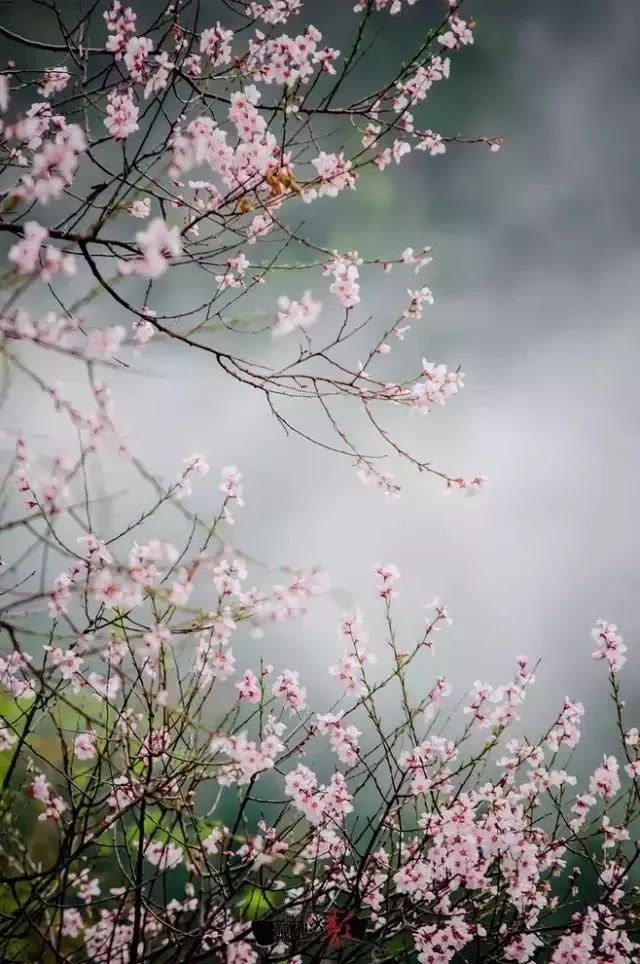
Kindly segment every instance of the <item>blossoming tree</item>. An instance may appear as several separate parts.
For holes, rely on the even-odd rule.
[[[365,95],[353,93],[351,78],[382,18],[405,14],[412,0],[358,0],[352,12],[355,38],[345,53],[327,44],[300,0],[231,1],[214,9],[191,1],[135,10],[99,1],[74,20],[52,5],[52,35],[41,41],[0,25],[11,54],[0,74],[1,234],[7,243],[0,323],[4,400],[15,376],[49,398],[62,423],[72,426],[78,447],[45,458],[19,428],[3,482],[0,623],[0,960],[99,964],[353,960],[402,961],[633,964],[640,956],[636,867],[640,736],[625,720],[619,680],[626,650],[615,626],[600,620],[591,635],[609,674],[622,756],[607,755],[582,788],[564,767],[579,737],[583,706],[569,697],[536,742],[509,734],[535,673],[523,656],[506,684],[474,683],[459,724],[446,709],[451,688],[443,677],[429,678],[424,697],[414,706],[406,682],[449,620],[446,607],[434,601],[417,640],[400,643],[393,624],[400,573],[392,563],[373,567],[388,651],[376,661],[359,611],[344,613],[338,626],[345,653],[327,672],[335,703],[311,710],[300,671],[257,660],[251,669],[235,667],[247,634],[259,638],[269,624],[302,617],[309,600],[327,586],[324,573],[286,570],[279,585],[250,585],[251,558],[230,544],[229,527],[243,504],[242,474],[236,466],[221,467],[217,503],[206,520],[188,508],[193,483],[211,469],[204,454],[186,455],[174,482],[164,483],[129,448],[110,399],[109,373],[142,358],[151,339],[209,354],[219,376],[257,391],[284,430],[350,459],[362,481],[398,497],[401,485],[342,423],[340,405],[351,402],[386,453],[471,495],[485,482],[440,469],[399,445],[384,419],[390,405],[427,413],[463,388],[463,373],[424,359],[400,383],[384,379],[384,356],[410,345],[412,327],[433,299],[428,286],[411,287],[394,320],[360,317],[360,286],[367,272],[424,271],[429,249],[387,252],[373,261],[314,242],[297,226],[302,210],[355,190],[365,167],[383,173],[415,154],[443,154],[453,139],[422,123],[423,107],[474,37],[455,0],[450,0],[404,63],[380,63],[380,83]],[[149,488],[148,508],[113,531],[96,531],[90,468],[114,450]],[[184,546],[140,535],[166,506],[183,514],[191,530]],[[56,381],[61,358],[84,369],[90,401],[80,405]],[[326,442],[305,428],[307,404],[321,413],[332,435]],[[379,709],[379,694],[396,690],[401,718],[388,722]],[[166,310],[167,277],[180,292],[180,311]],[[376,796],[373,816],[358,817],[363,793]],[[297,293],[287,284],[293,270],[312,279]],[[256,335],[257,358],[246,352],[246,327]],[[328,749],[332,763],[325,779],[318,762]],[[262,309],[237,317],[236,302]],[[499,139],[466,138],[496,150]]]

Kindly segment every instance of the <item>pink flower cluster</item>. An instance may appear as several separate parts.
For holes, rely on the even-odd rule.
[[[277,324],[273,331],[273,337],[282,336],[288,334],[296,329],[307,329],[316,321],[320,314],[322,307],[322,303],[314,300],[308,290],[299,301],[291,300],[285,296],[281,296],[278,300]]]
[[[626,661],[625,653],[627,649],[623,642],[622,637],[617,634],[617,626],[600,619],[591,633],[591,637],[597,644],[597,648],[593,655],[594,659],[604,660],[608,663],[612,673],[618,673]]]
[[[50,784],[42,774],[38,774],[30,785],[30,794],[35,800],[44,805],[45,809],[38,817],[39,821],[45,821],[50,819],[58,822],[67,809],[67,805],[63,799],[53,794]]]
[[[422,964],[452,964],[457,954],[527,964],[544,954],[551,964],[634,964],[639,958],[632,873],[638,856],[633,830],[640,774],[640,734],[626,724],[618,680],[628,652],[616,626],[600,619],[593,630],[594,658],[607,664],[622,754],[607,749],[581,786],[566,767],[580,740],[584,706],[568,697],[539,740],[513,734],[535,675],[524,655],[505,684],[476,681],[464,700],[459,730],[444,714],[453,689],[444,676],[424,675],[417,660],[435,655],[435,635],[451,619],[437,599],[414,640],[401,639],[393,622],[401,572],[393,563],[374,565],[372,593],[380,602],[387,632],[371,644],[360,609],[340,616],[338,655],[329,662],[331,703],[325,713],[312,710],[312,682],[275,655],[256,670],[246,666],[265,630],[304,617],[309,601],[330,589],[326,573],[281,568],[270,585],[248,583],[253,568],[271,571],[226,540],[236,509],[244,507],[244,477],[235,465],[226,465],[211,488],[217,509],[194,512],[188,500],[211,466],[199,451],[185,458],[167,485],[137,459],[115,427],[110,390],[98,371],[124,368],[152,335],[207,352],[215,372],[260,391],[286,430],[309,437],[276,407],[285,398],[295,416],[304,398],[318,403],[361,479],[393,497],[401,491],[397,478],[360,450],[334,409],[334,396],[353,401],[386,449],[459,491],[474,495],[487,480],[439,472],[400,447],[377,415],[391,405],[428,413],[463,389],[464,374],[426,359],[395,382],[378,375],[378,366],[435,301],[430,287],[419,284],[363,350],[358,314],[370,272],[426,268],[430,249],[406,246],[398,258],[365,260],[356,250],[332,250],[301,236],[301,206],[357,190],[365,166],[375,179],[415,154],[444,155],[451,140],[421,122],[432,89],[450,76],[452,54],[474,42],[473,25],[451,0],[440,28],[376,90],[348,104],[343,84],[351,65],[310,22],[280,30],[302,11],[301,0],[236,3],[234,30],[172,5],[142,33],[136,13],[115,0],[103,14],[102,46],[86,46],[84,26],[64,32],[60,62],[36,74],[13,61],[0,76],[0,130],[7,182],[0,221],[11,240],[0,340],[4,360],[46,395],[78,440],[78,451],[37,459],[19,434],[6,499],[23,504],[5,526],[29,535],[44,561],[21,582],[24,556],[2,567],[0,763],[9,792],[3,826],[10,889],[27,881],[39,935],[64,963],[83,955],[99,964],[140,964],[148,956],[212,955],[231,964],[255,964],[258,957],[243,913],[271,890],[283,892],[282,910],[295,916],[313,906],[363,910],[374,944],[395,941]],[[315,282],[268,296],[266,331],[286,338],[269,352],[293,355],[271,367],[240,357],[235,301],[276,275],[282,251],[302,249],[294,269],[318,272],[335,303],[315,299]],[[151,489],[153,502],[120,528],[89,491],[103,446]],[[50,376],[59,357],[85,370],[91,409],[83,411]],[[154,514],[175,511],[190,524],[183,547],[146,534]],[[44,866],[22,827],[47,821],[52,857]],[[412,5],[411,0],[357,1],[362,22]],[[17,92],[31,85],[41,99],[20,113]],[[204,277],[209,295],[189,303],[191,277]],[[230,830],[217,816],[234,799],[240,802]],[[164,284],[186,304],[182,314],[157,291]],[[89,314],[101,294],[110,298],[108,311]],[[361,806],[370,808],[364,842],[359,827]],[[34,293],[53,300],[42,309],[26,301]],[[500,138],[477,137],[475,141],[495,151]],[[56,208],[44,228],[37,206]],[[52,364],[31,367],[30,355],[44,355]],[[581,890],[585,868],[597,895]],[[570,923],[554,923],[566,907]]]
[[[285,778],[285,794],[292,799],[293,805],[302,812],[310,824],[317,826],[324,824],[341,824],[345,816],[353,810],[352,801],[344,776],[339,771],[333,774],[328,786],[318,785],[316,775],[307,767],[299,763],[296,768],[288,773]]]
[[[47,245],[44,251],[41,250],[49,235],[48,230],[35,222],[26,222],[23,229],[24,239],[10,249],[8,258],[10,262],[21,276],[37,275],[42,281],[47,282],[53,278],[58,272],[67,275],[75,274],[76,269],[76,261],[72,254],[64,254],[59,250],[51,245]]]

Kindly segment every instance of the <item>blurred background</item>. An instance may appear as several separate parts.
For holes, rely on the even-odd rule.
[[[496,154],[474,144],[451,144],[443,157],[412,156],[401,168],[363,175],[362,188],[353,197],[317,202],[305,211],[307,231],[327,246],[371,256],[397,257],[406,246],[433,245],[434,263],[416,279],[410,267],[373,275],[362,287],[359,317],[373,315],[379,330],[404,308],[407,288],[428,283],[437,300],[376,370],[390,379],[416,369],[422,358],[466,371],[465,391],[426,418],[393,412],[387,421],[413,452],[452,474],[486,473],[491,484],[476,500],[446,494],[439,481],[391,464],[405,485],[401,500],[389,500],[360,482],[348,461],[282,433],[260,396],[224,377],[211,358],[190,349],[153,340],[132,370],[111,378],[118,416],[133,449],[151,470],[172,480],[186,455],[202,451],[214,470],[196,486],[188,506],[209,515],[218,506],[218,467],[235,463],[244,474],[246,508],[237,511],[233,542],[258,559],[301,567],[322,566],[332,574],[334,593],[314,602],[305,624],[279,627],[236,653],[238,670],[253,666],[263,651],[278,669],[298,668],[319,709],[332,703],[338,689],[325,669],[343,650],[335,630],[341,610],[359,604],[365,615],[373,650],[382,653],[385,628],[370,569],[377,562],[394,562],[402,574],[396,611],[400,638],[410,649],[434,595],[448,606],[454,625],[441,635],[430,673],[412,682],[423,692],[443,673],[459,697],[475,679],[506,683],[520,652],[542,662],[524,714],[530,737],[546,725],[566,694],[585,703],[586,766],[608,749],[612,733],[604,666],[591,660],[590,630],[599,616],[617,623],[630,649],[625,682],[630,725],[638,720],[640,697],[637,488],[640,471],[638,362],[640,94],[640,8],[631,0],[510,3],[505,0],[469,0],[462,13],[476,18],[475,45],[454,56],[450,80],[433,88],[424,117],[442,136],[503,136],[504,148]],[[60,421],[51,404],[17,380],[0,416],[4,429],[22,428],[40,449],[60,444]],[[99,520],[106,528],[132,516],[148,499],[116,462],[104,461],[103,491],[127,491]],[[395,62],[427,21],[425,1],[395,18],[380,14],[383,55]],[[356,19],[350,3],[310,4],[303,15],[325,30],[327,44],[353,35]],[[300,283],[283,275],[253,306],[272,313],[277,293],[297,293]],[[83,369],[63,362],[54,374],[69,395],[83,392]],[[343,416],[365,452],[371,439],[355,405]],[[24,27],[27,4],[3,6],[4,24],[16,31]],[[185,295],[169,274],[161,296],[166,312]],[[327,282],[317,273],[304,283],[332,309]],[[299,407],[296,423],[307,430],[321,425],[310,408]],[[174,516],[162,536],[185,541],[185,526]],[[53,65],[46,52],[34,52],[34,69]],[[6,39],[0,46],[1,63],[16,52]],[[105,325],[120,320],[109,305]],[[366,69],[375,78],[375,56]]]

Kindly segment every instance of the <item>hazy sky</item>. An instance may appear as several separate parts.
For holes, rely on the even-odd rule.
[[[508,22],[495,21],[499,3],[474,3],[480,38],[483,7],[491,13],[497,53],[490,73],[482,77],[483,100],[469,90],[476,110],[472,133],[503,134],[506,146],[496,155],[478,147],[461,147],[412,168],[412,188],[430,208],[430,168],[442,165],[434,217],[407,237],[401,224],[390,223],[383,251],[434,243],[436,260],[424,279],[434,287],[436,302],[408,338],[399,356],[407,366],[413,357],[462,366],[468,377],[464,391],[442,411],[392,422],[416,451],[451,472],[485,472],[492,484],[475,501],[444,494],[438,481],[402,472],[407,485],[402,500],[386,501],[376,490],[363,487],[348,463],[294,439],[285,439],[259,398],[223,381],[210,360],[193,352],[149,353],[146,367],[160,366],[171,381],[130,376],[119,381],[118,411],[136,411],[129,433],[149,465],[172,476],[183,455],[202,450],[215,467],[235,462],[245,474],[245,509],[239,513],[234,537],[247,551],[273,562],[325,566],[366,612],[374,647],[382,629],[369,570],[376,561],[394,561],[402,573],[398,624],[414,631],[420,627],[426,602],[440,595],[454,617],[433,665],[463,688],[478,677],[498,684],[511,675],[514,657],[521,652],[542,660],[538,701],[550,713],[566,691],[594,709],[594,728],[600,718],[598,692],[605,692],[604,667],[590,662],[590,630],[598,616],[617,622],[629,646],[627,691],[629,710],[640,710],[637,493],[639,477],[638,296],[640,292],[638,188],[639,170],[640,16],[634,2],[592,4],[546,2],[512,5]],[[307,625],[276,633],[286,644],[278,659],[311,671],[339,653],[336,603],[320,601]],[[3,425],[15,425],[18,417],[37,433],[54,433],[56,423],[44,401],[15,397],[3,414]],[[363,294],[363,312],[396,312],[400,292],[415,280],[409,274],[384,279]],[[213,483],[208,476],[191,502],[209,506]],[[365,243],[353,223],[352,249]]]

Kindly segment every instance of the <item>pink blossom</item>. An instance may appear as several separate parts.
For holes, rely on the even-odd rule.
[[[32,137],[34,152],[29,173],[22,177],[11,193],[12,198],[28,200],[36,200],[45,206],[51,200],[59,197],[72,182],[78,166],[78,156],[87,150],[86,139],[82,128],[74,124],[65,124],[48,140],[42,140],[49,123],[37,127],[38,134]]]
[[[46,69],[37,92],[45,98],[49,98],[62,91],[67,85],[71,76],[68,70],[65,66],[59,66]]]
[[[127,34],[134,32],[136,28],[136,14],[129,8],[124,8],[119,0],[113,0],[111,9],[103,13],[105,23],[110,35],[107,40],[106,47],[107,51],[113,53],[116,61],[121,60],[127,45]]]
[[[593,654],[594,659],[607,661],[612,673],[618,673],[626,661],[624,654],[627,650],[622,637],[617,634],[617,626],[600,619],[596,622],[596,626],[591,632],[591,637],[599,646]]]
[[[223,29],[218,21],[215,27],[206,29],[202,31],[200,41],[200,52],[206,56],[213,67],[225,66],[231,62],[231,43],[233,39],[233,30]]]
[[[143,318],[139,318],[133,323],[134,335],[134,341],[137,349],[140,350],[144,345],[148,343],[155,333],[155,329],[152,322]]]
[[[194,587],[190,579],[188,570],[183,567],[177,571],[177,578],[171,584],[167,596],[172,605],[181,606],[186,605]]]
[[[51,790],[51,786],[42,774],[38,774],[34,779],[29,788],[30,795],[45,806],[45,811],[39,815],[38,820],[42,822],[50,819],[58,821],[68,806],[62,798],[53,796]]]
[[[631,727],[625,734],[625,743],[632,748],[636,748],[640,747],[640,732],[638,727]]]
[[[84,352],[86,358],[94,360],[111,360],[120,347],[126,335],[126,330],[121,326],[117,325],[112,327],[104,329],[91,331],[88,336]]]
[[[80,760],[87,760],[94,759],[97,755],[97,751],[95,743],[97,734],[93,731],[85,731],[74,738],[74,755]]]
[[[244,674],[242,680],[234,685],[239,691],[239,698],[249,702],[259,703],[261,699],[261,690],[257,679],[255,675],[251,670],[247,670]]]
[[[297,671],[285,670],[273,683],[272,691],[274,695],[282,697],[286,705],[292,713],[302,711],[306,705],[306,688],[299,685],[299,674]]]
[[[47,780],[42,774],[38,774],[34,779],[31,785],[31,793],[34,798],[40,802],[47,803],[50,797],[50,788]]]
[[[187,472],[194,473],[200,476],[206,475],[209,471],[210,467],[204,456],[198,453],[196,453],[182,460]]]
[[[278,300],[277,324],[272,333],[275,338],[289,333],[297,328],[305,329],[311,326],[318,318],[322,308],[322,303],[313,300],[310,292],[306,291],[299,302],[290,300],[287,296],[281,296]]]
[[[84,922],[80,913],[76,908],[70,907],[63,907],[62,912],[61,931],[62,935],[74,938],[78,936],[84,927]]]
[[[441,135],[428,130],[416,146],[417,151],[418,150],[428,151],[432,157],[446,152],[446,146],[444,143]]]
[[[93,897],[99,896],[101,892],[99,881],[96,877],[91,878],[89,869],[85,866],[81,871],[76,874],[72,873],[69,876],[69,885],[77,889],[79,898],[87,904],[91,903]]]
[[[358,267],[362,262],[355,251],[341,257],[336,253],[334,258],[323,267],[323,274],[331,274],[334,280],[330,287],[331,294],[335,294],[341,304],[346,308],[355,307],[360,301],[359,291],[360,287],[357,281],[359,276]]]
[[[321,151],[317,158],[311,162],[316,169],[320,183],[316,189],[317,196],[324,196],[335,197],[346,188],[355,190],[357,174],[352,171],[352,163],[344,158],[343,154],[331,154]]]
[[[114,561],[104,542],[93,534],[89,534],[78,537],[78,544],[81,550],[86,557],[90,558],[92,562],[101,563],[103,562],[109,564]]]
[[[166,271],[171,259],[180,255],[182,251],[182,243],[178,227],[169,227],[162,218],[154,218],[145,231],[137,232],[135,236],[136,241],[142,252],[142,258],[131,261],[120,261],[118,265],[120,272],[125,275],[134,274],[156,279]]]
[[[164,51],[154,57],[153,62],[153,69],[149,71],[149,75],[143,91],[143,95],[146,100],[154,94],[164,90],[168,85],[171,74],[176,65],[169,58],[167,53]]]
[[[48,610],[50,618],[55,618],[67,612],[71,597],[72,581],[70,576],[66,573],[62,573],[54,579],[51,593],[48,605]]]
[[[6,726],[0,725],[0,752],[10,749],[17,741],[18,738],[16,734]]]
[[[593,958],[593,937],[585,933],[572,933],[561,937],[550,960],[550,964],[592,964]]]
[[[220,752],[231,758],[231,763],[223,766],[218,776],[218,783],[222,786],[235,784],[244,785],[259,773],[274,768],[276,756],[284,747],[275,733],[271,734],[264,739],[259,747],[254,741],[249,741],[245,733],[240,733],[227,738],[215,738],[211,743],[211,749],[214,754]]]
[[[267,0],[267,3],[251,2],[248,6],[251,16],[270,24],[284,24],[292,16],[300,12],[302,0]]]
[[[506,946],[504,953],[505,958],[509,961],[515,961],[515,964],[529,964],[534,958],[534,954],[537,948],[542,946],[542,942],[536,934],[521,934]]]
[[[78,674],[83,662],[83,658],[71,649],[64,651],[58,647],[52,648],[48,647],[50,651],[50,657],[52,662],[60,671],[61,675],[64,680],[68,680],[72,679]]]
[[[344,686],[348,693],[360,694],[366,691],[366,686],[362,680],[361,676],[362,672],[361,668],[361,664],[357,657],[349,654],[345,654],[341,658],[338,663],[329,667],[329,671],[330,675],[335,676]]]
[[[386,599],[391,599],[397,597],[396,583],[401,574],[394,564],[389,564],[385,565],[377,564],[373,568],[373,572],[378,576],[377,592],[380,597]]]
[[[210,855],[218,852],[220,845],[224,839],[225,835],[228,831],[226,828],[215,827],[207,837],[202,842],[202,847],[206,854]]]
[[[36,273],[39,269],[39,260],[40,250],[48,236],[48,230],[35,222],[31,221],[25,223],[23,229],[24,239],[12,247],[9,252],[9,260],[14,266],[20,275],[27,276]]]
[[[182,67],[183,71],[189,76],[196,78],[200,76],[202,72],[201,58],[199,54],[192,53],[187,56],[183,62]]]
[[[135,103],[133,92],[128,88],[120,91],[116,90],[110,92],[108,96],[107,115],[104,124],[112,137],[117,141],[123,141],[138,129],[139,110]]]
[[[144,851],[144,855],[147,860],[155,866],[162,870],[170,869],[177,866],[183,859],[183,850],[178,846],[168,841],[164,843],[154,841],[146,844]]]
[[[167,626],[161,625],[157,625],[142,636],[143,646],[137,651],[143,662],[148,660],[153,667],[162,653],[167,643],[171,640],[172,636],[171,630]]]
[[[133,201],[127,210],[132,216],[143,219],[149,216],[151,202],[150,198],[146,197],[138,200]]]
[[[154,47],[153,42],[148,38],[144,37],[132,36],[127,40],[123,57],[124,62],[133,80],[138,81],[144,81],[146,64],[149,59]]]
[[[136,587],[129,587],[123,576],[108,568],[104,568],[92,577],[92,590],[95,598],[99,601],[113,607],[124,603],[129,599],[141,598]]]
[[[618,762],[614,756],[605,756],[603,764],[596,769],[589,781],[589,789],[592,794],[599,794],[604,800],[610,800],[620,789],[620,782],[618,774],[619,766]]]
[[[225,273],[221,275],[216,275],[216,280],[219,284],[222,290],[229,287],[241,287],[244,283],[244,276],[250,263],[242,252],[240,255],[227,260]]]
[[[453,50],[457,49],[461,46],[475,43],[469,24],[454,14],[449,18],[448,22],[449,30],[439,36],[439,42],[448,49]]]
[[[243,489],[240,481],[242,474],[237,470],[236,466],[226,466],[221,471],[221,475],[222,479],[219,488],[227,497],[238,505],[242,507],[244,503],[242,496]]]

